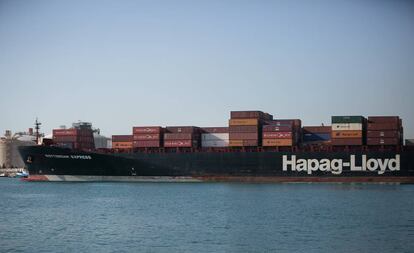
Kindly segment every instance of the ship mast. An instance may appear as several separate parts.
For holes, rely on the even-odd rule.
[[[39,132],[41,123],[38,121],[38,118],[36,118],[35,125],[35,131],[36,139],[36,143],[39,144],[39,139],[40,135]]]

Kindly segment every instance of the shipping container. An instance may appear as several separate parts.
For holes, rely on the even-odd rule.
[[[332,124],[341,123],[356,123],[363,124],[365,120],[366,119],[362,116],[332,116],[331,120]]]
[[[159,134],[134,134],[133,136],[133,140],[157,140],[161,139],[162,135],[163,134],[157,133]]]
[[[136,148],[144,148],[161,147],[162,145],[160,140],[143,140],[139,141],[133,141],[133,147]]]
[[[204,133],[227,133],[229,132],[229,128],[227,127],[203,127],[202,129],[201,127],[201,132]]]
[[[258,146],[258,140],[229,140],[229,146],[234,147],[247,147]]]
[[[77,129],[53,129],[53,136],[72,136],[77,135],[79,134],[79,130]]]
[[[367,138],[367,145],[400,145],[400,138]]]
[[[191,133],[165,133],[164,136],[164,140],[186,140],[197,139],[201,136],[199,134]]]
[[[377,131],[374,131],[370,130],[372,131],[367,131],[367,137],[370,138],[383,138],[381,137],[390,138],[399,138],[400,136],[400,132],[396,130]]]
[[[400,118],[397,116],[369,116],[368,119],[368,123],[393,123],[398,125],[400,122]]]
[[[149,134],[162,133],[163,131],[162,127],[158,126],[144,126],[140,127],[136,126],[138,127],[133,127],[133,134]]]
[[[288,126],[290,125],[279,126],[275,125],[264,125],[262,128],[263,132],[289,132],[293,131],[293,129],[292,125]]]
[[[293,135],[293,133],[291,132],[263,132],[263,139],[292,139]]]
[[[243,140],[229,140],[229,146],[237,146],[235,147],[241,146],[239,147],[243,146]]]
[[[236,133],[257,133],[259,131],[259,127],[257,126],[229,126],[229,132]]]
[[[200,132],[200,128],[199,127],[191,126],[169,126],[167,127],[166,128],[166,132],[169,133],[198,133]]]
[[[165,140],[164,143],[164,147],[197,147],[199,142],[196,140]]]
[[[295,126],[295,122],[292,120],[274,120],[270,121],[266,121],[265,124],[265,125],[280,126],[288,126],[292,128]]]
[[[363,139],[361,138],[332,138],[331,140],[331,144],[334,146],[359,146],[363,145]]]
[[[133,138],[132,135],[112,135],[112,142],[132,142]]]
[[[230,119],[229,122],[229,126],[257,126],[259,123],[258,119]]]
[[[293,142],[292,139],[263,139],[263,146],[293,146]]]
[[[293,126],[295,128],[300,128],[301,126],[301,120],[299,119],[275,119],[277,120],[267,121],[266,122],[267,125],[286,126]]]
[[[202,140],[201,145],[203,147],[228,147],[229,145],[229,140]]]
[[[70,136],[53,136],[53,140],[55,143],[72,142],[78,142],[79,137],[77,136],[72,136],[68,135]]]
[[[360,130],[343,130],[341,131],[332,131],[332,138],[362,138],[363,136],[363,132]]]
[[[225,140],[229,140],[229,133],[203,133],[201,136],[202,141],[216,141]]]
[[[257,119],[270,120],[274,117],[271,114],[262,112],[263,111],[231,111],[230,114],[230,118],[233,119],[253,119],[251,118]]]
[[[273,120],[273,115],[269,114],[270,113],[265,113],[264,118],[263,116],[264,120]]]
[[[333,126],[304,126],[303,129],[303,133],[331,133],[332,127]]]
[[[323,141],[327,141],[331,140],[331,133],[304,133],[303,136],[303,142],[310,142]]]
[[[357,123],[334,123],[336,124],[332,124],[332,131],[349,130],[363,130],[363,124]]]
[[[121,141],[123,142],[112,142],[112,148],[115,149],[131,149],[133,146],[132,142],[127,142]]]
[[[258,133],[229,133],[229,139],[232,140],[258,140],[259,137]]]
[[[399,130],[399,124],[397,123],[368,123],[367,130]]]
[[[305,146],[315,145],[318,146],[330,146],[331,144],[331,140],[327,140],[323,141],[324,140],[320,140],[318,141],[307,141],[302,143],[304,147]]]

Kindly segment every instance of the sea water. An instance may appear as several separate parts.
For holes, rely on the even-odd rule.
[[[414,252],[414,185],[348,184],[267,184],[228,183],[114,183],[24,182],[17,179],[0,178],[0,252]]]

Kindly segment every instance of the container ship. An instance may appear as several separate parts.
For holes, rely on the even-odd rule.
[[[385,183],[414,183],[414,147],[403,144],[403,130],[402,121],[399,116],[332,116],[331,126],[303,126],[300,119],[275,119],[271,114],[260,111],[231,111],[227,127],[166,126],[133,126],[131,134],[112,136],[112,147],[95,149],[91,123],[79,123],[68,129],[53,129],[53,140],[38,146],[20,147],[19,151],[29,172],[28,181],[93,181],[186,182],[221,181],[238,182],[362,182]]]

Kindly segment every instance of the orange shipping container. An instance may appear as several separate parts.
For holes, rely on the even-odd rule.
[[[132,148],[133,144],[132,142],[112,142],[112,148],[115,149],[128,149]]]
[[[229,122],[229,126],[254,126],[258,125],[259,122],[258,119],[230,119]]]
[[[232,146],[239,147],[243,146],[243,140],[229,140],[229,146]]]
[[[229,140],[229,146],[236,147],[247,147],[258,146],[258,140]]]
[[[291,146],[293,145],[293,141],[290,139],[263,139],[263,146]]]
[[[362,138],[362,131],[356,130],[345,130],[341,131],[332,131],[332,138]]]

